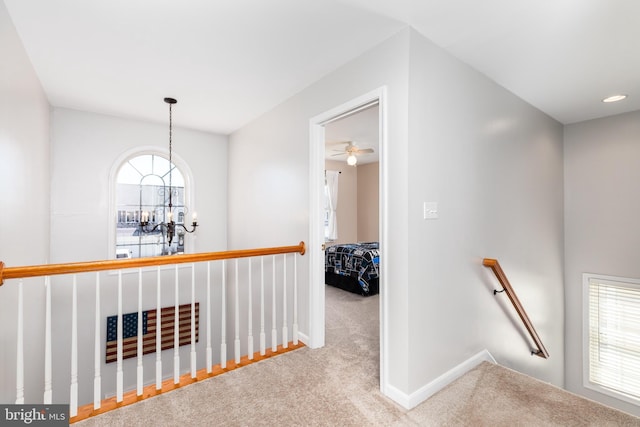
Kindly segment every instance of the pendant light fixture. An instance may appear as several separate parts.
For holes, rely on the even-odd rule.
[[[164,208],[166,222],[162,222],[154,223],[149,221],[150,217],[149,212],[145,211],[141,213],[141,217],[139,225],[142,232],[149,233],[159,230],[166,236],[166,240],[170,246],[176,233],[179,235],[186,233],[193,233],[198,225],[195,211],[192,216],[192,220],[191,229],[187,228],[184,224],[174,222],[172,174],[170,170],[169,175],[169,195],[168,204]],[[169,169],[173,168],[172,153],[172,106],[177,103],[176,99],[167,97],[163,99],[165,103],[169,104]]]

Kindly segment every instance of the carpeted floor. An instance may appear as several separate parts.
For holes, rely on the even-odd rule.
[[[327,286],[326,323],[326,347],[315,350],[304,348],[242,368],[148,400],[80,422],[80,426],[269,426],[273,425],[288,426],[640,426],[640,419],[586,400],[508,369],[488,363],[483,363],[414,409],[407,411],[379,393],[379,374],[378,296],[364,297]]]

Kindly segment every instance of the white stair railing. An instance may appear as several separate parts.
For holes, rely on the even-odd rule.
[[[276,303],[276,285],[275,287],[276,279],[276,256],[274,255],[272,259],[272,305],[272,345],[271,350],[275,352],[277,349],[277,326]]]
[[[248,324],[247,353],[249,360],[253,360],[253,355],[254,351],[253,348],[253,326],[252,328],[253,320],[253,306],[252,302],[253,298],[252,287],[252,268],[251,258],[248,258],[247,262],[248,266],[248,304],[247,310],[248,316]]]
[[[45,366],[44,375],[44,387],[43,404],[52,404],[52,349],[51,326],[51,282],[50,277],[46,276],[45,280],[45,341],[44,362]]]
[[[100,273],[96,271],[95,288],[95,318],[94,341],[94,410],[100,409],[101,403],[101,399],[100,395],[102,387],[101,384],[101,326],[101,309],[100,311],[101,303]]]
[[[24,338],[24,325],[23,321],[24,317],[23,310],[24,303],[23,292],[23,280],[20,278],[18,285],[18,302],[17,325],[17,338],[16,342],[17,346],[16,359],[16,397],[15,404],[24,404],[24,344],[23,346]]]
[[[143,364],[143,324],[142,320],[143,312],[142,308],[143,304],[142,302],[143,298],[142,289],[143,280],[142,278],[143,274],[142,269],[138,269],[138,303],[137,320],[138,318],[137,327],[137,347],[136,351],[137,355],[137,371],[136,392],[137,396],[141,396],[143,392],[144,371]]]
[[[196,361],[197,363],[196,350],[196,317],[195,302],[196,304],[195,287],[196,280],[195,271],[195,264],[191,264],[191,317],[190,321],[191,337],[191,351],[190,356],[191,378],[194,379],[196,378],[197,370]]]
[[[264,257],[261,257],[260,260],[261,282],[260,291],[260,355],[263,356],[266,354],[266,344],[265,321],[264,296]]]
[[[162,305],[161,292],[161,280],[160,267],[158,266],[156,270],[156,288],[157,296],[155,325],[156,331],[156,390],[162,390],[162,322],[161,309]]]
[[[235,362],[236,364],[240,363],[241,359],[240,332],[240,320],[239,297],[239,281],[238,258],[235,261],[234,304],[235,308],[234,313],[234,326],[235,333],[234,348]]]
[[[71,375],[70,398],[70,417],[74,417],[77,415],[78,399],[78,355],[77,332],[77,277],[74,273],[73,277],[72,298],[72,310],[71,333]]]
[[[221,293],[222,293],[221,300],[221,355],[220,357],[222,370],[226,368],[227,360],[226,330],[226,267],[226,261],[222,261],[222,270]]]
[[[115,394],[116,405],[130,404],[125,402],[125,375],[134,367],[135,387],[126,392],[138,398],[155,390],[156,394],[166,389],[162,363],[163,332],[173,326],[173,388],[180,385],[185,374],[195,381],[201,371],[213,376],[215,362],[224,371],[227,367],[226,334],[228,309],[227,292],[227,259],[234,259],[234,299],[233,308],[235,365],[240,366],[242,352],[240,337],[247,336],[246,356],[249,361],[254,360],[254,319],[259,319],[259,355],[266,356],[266,315],[270,310],[272,317],[272,353],[277,352],[279,344],[285,349],[289,347],[289,325],[292,329],[294,347],[298,342],[297,271],[297,257],[305,254],[304,242],[296,246],[168,257],[147,258],[138,260],[117,260],[7,268],[0,261],[0,285],[4,280],[17,279],[16,360],[15,403],[25,403],[25,353],[25,288],[34,282],[25,282],[24,278],[44,277],[44,353],[41,359],[44,367],[43,403],[52,405],[54,396],[62,403],[69,403],[71,422],[78,421],[80,405],[84,407],[84,417],[104,411],[102,396]],[[186,323],[180,312],[180,265],[189,262],[191,286],[189,323],[190,363],[184,374],[180,363],[182,323]],[[68,274],[71,280],[71,304],[70,349],[66,353],[57,342],[65,341],[56,337],[55,352],[52,337],[52,324],[65,321],[58,318],[61,313],[52,311],[52,291],[57,302],[64,297],[64,284]],[[103,341],[102,332],[106,319],[101,317],[104,310],[105,296],[113,292],[114,287],[116,292],[116,313],[116,369],[106,363],[106,334]],[[162,265],[174,265],[173,325],[163,326],[162,295]],[[131,306],[135,299],[136,314],[135,341],[128,340],[125,347],[125,306]],[[271,308],[265,307],[265,256],[272,256],[271,280],[272,294]],[[220,328],[220,359],[215,361],[212,350],[212,332],[216,322]],[[143,325],[146,314],[155,312],[155,334],[151,334],[155,347],[145,340],[145,332],[153,322]],[[68,393],[53,392],[60,387],[58,372],[69,371]],[[278,343],[277,294],[282,295],[282,341]],[[204,326],[206,331],[206,342],[202,345],[205,354],[198,365],[198,334]],[[254,308],[253,273],[260,275],[259,308]],[[94,304],[79,304],[79,293],[86,294],[83,289],[95,291]],[[93,392],[92,402],[79,401],[79,389],[84,389],[83,380]],[[93,325],[93,337],[79,339],[78,328],[85,323]],[[207,301],[200,306],[206,311],[205,324],[199,327],[200,316],[197,299],[203,292]],[[137,268],[137,288],[124,280],[131,268]],[[114,371],[115,391],[103,382],[104,372]],[[246,258],[246,285],[240,286],[241,276],[239,266],[241,258]],[[91,353],[92,368],[84,372],[78,369],[84,365],[78,362]],[[214,313],[212,286],[220,295],[219,313]],[[152,366],[155,359],[155,375],[145,379],[145,364]],[[212,266],[220,268],[220,280],[212,283],[211,272]],[[240,314],[246,309],[247,328],[240,331]],[[145,284],[155,284],[155,295],[144,295]],[[287,256],[293,252],[293,271],[288,273]],[[205,265],[204,280],[197,272],[199,264]],[[241,306],[241,289],[247,289],[245,304]],[[259,268],[254,269],[253,258],[260,258]],[[0,306],[16,302],[3,301],[0,287]],[[292,325],[288,324],[290,306],[293,314]],[[62,280],[52,283],[52,276],[62,276]],[[83,274],[95,271],[95,280]],[[144,353],[154,350],[156,354],[145,357]],[[155,309],[145,311],[144,307],[154,305]],[[126,359],[133,355],[132,366]],[[287,299],[291,290],[294,299]],[[150,270],[145,268],[153,265],[157,267]],[[145,380],[152,385],[145,388]],[[109,288],[115,277],[117,282]],[[288,277],[294,277],[291,284]]]

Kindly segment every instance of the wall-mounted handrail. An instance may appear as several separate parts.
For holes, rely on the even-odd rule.
[[[511,301],[515,309],[534,342],[538,348],[538,350],[532,350],[532,354],[545,358],[549,358],[549,354],[542,342],[535,329],[513,289],[500,265],[496,259],[485,258],[483,261],[484,266],[492,269],[507,295]],[[494,291],[495,294],[502,291]]]
[[[163,256],[129,259],[105,260],[84,262],[13,267],[5,267],[4,263],[0,261],[0,286],[5,279],[10,279],[78,273],[157,266],[220,260],[290,253],[299,253],[303,256],[306,250],[305,242],[300,242],[298,245],[266,248],[251,249],[191,254],[183,254],[171,256]]]

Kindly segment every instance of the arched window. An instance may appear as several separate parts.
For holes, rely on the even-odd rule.
[[[164,255],[184,252],[184,232],[180,232],[181,228],[177,227],[178,233],[169,244],[164,227],[159,226],[152,231],[155,226],[169,221],[169,206],[171,202],[173,219],[178,224],[183,224],[187,209],[185,205],[185,178],[183,173],[165,157],[157,154],[142,154],[129,159],[122,164],[116,174],[115,202],[116,208],[116,238],[115,242],[116,258],[133,258]],[[141,220],[148,221],[148,226],[141,227]]]

